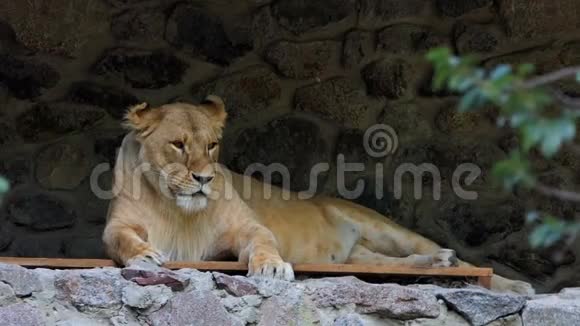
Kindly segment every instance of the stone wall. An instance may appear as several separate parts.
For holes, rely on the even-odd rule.
[[[0,264],[0,319],[5,326],[70,325],[80,326],[109,325],[201,325],[205,326],[248,325],[284,326],[289,325],[353,326],[364,325],[491,325],[495,326],[576,325],[580,323],[580,288],[567,288],[557,294],[528,297],[495,293],[479,288],[446,288],[429,285],[402,286],[393,284],[375,284],[364,282],[354,277],[319,278],[293,282],[250,278],[186,269],[176,271],[108,268],[87,270],[68,270],[26,269],[14,265]]]
[[[429,87],[430,71],[422,56],[430,47],[450,45],[460,54],[479,53],[485,64],[534,62],[541,72],[580,63],[580,3],[575,0],[532,1],[526,0],[329,0],[307,1],[288,0],[198,1],[152,0],[5,0],[0,2],[0,171],[10,179],[13,189],[2,210],[0,223],[0,255],[58,257],[103,257],[100,238],[108,202],[91,192],[91,172],[102,163],[112,163],[124,131],[119,124],[126,106],[145,100],[155,106],[178,99],[198,101],[210,92],[224,97],[230,114],[221,160],[231,168],[242,172],[250,163],[283,163],[292,172],[291,189],[308,189],[308,173],[313,164],[327,161],[332,169],[320,176],[318,191],[337,196],[336,156],[344,153],[347,162],[366,162],[366,170],[346,175],[349,188],[361,179],[369,183],[363,194],[353,200],[393,217],[397,222],[457,251],[464,260],[491,266],[506,276],[531,281],[541,292],[580,284],[578,249],[534,251],[527,245],[524,210],[536,207],[571,217],[578,208],[524,193],[505,194],[490,186],[489,167],[508,152],[516,140],[509,131],[494,128],[494,113],[457,115],[454,110],[456,99],[449,94],[432,92]],[[403,163],[433,163],[442,171],[442,199],[434,200],[430,194],[433,180],[424,179],[425,196],[414,199],[411,179],[405,179],[402,199],[393,197],[393,171]],[[399,145],[395,153],[383,158],[368,157],[362,145],[364,130],[377,123],[389,124],[397,133]],[[480,192],[477,201],[462,200],[453,194],[450,181],[456,166],[469,161],[482,167],[482,175],[470,188]],[[536,168],[548,172],[546,182],[567,187],[578,180],[576,158],[565,153],[553,163],[537,160]],[[377,186],[376,162],[384,164],[384,180]],[[93,181],[105,189],[110,186],[110,173]],[[580,94],[577,84],[561,84],[570,95]],[[385,189],[385,198],[375,198],[379,185]]]

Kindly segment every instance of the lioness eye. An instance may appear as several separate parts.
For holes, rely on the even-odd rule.
[[[215,148],[218,144],[217,142],[213,142],[208,145],[208,150],[211,150]]]
[[[170,143],[176,148],[180,150],[183,150],[184,148],[184,143],[181,141],[174,141]]]

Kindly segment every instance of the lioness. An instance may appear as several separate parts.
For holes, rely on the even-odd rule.
[[[110,205],[103,239],[109,255],[120,264],[129,265],[136,261],[147,260],[160,265],[167,259],[192,261],[220,259],[229,254],[248,264],[249,276],[263,276],[292,280],[294,276],[291,263],[339,263],[384,264],[415,266],[450,266],[456,263],[465,264],[431,241],[398,225],[376,212],[345,200],[320,196],[307,200],[300,200],[296,193],[290,193],[290,199],[284,198],[283,189],[273,187],[267,200],[264,184],[252,178],[234,173],[217,164],[220,140],[227,116],[223,102],[218,96],[210,96],[198,105],[175,103],[153,108],[144,103],[130,108],[126,116],[126,124],[131,130],[124,139],[118,155],[114,172],[114,186],[119,192]],[[529,294],[534,291],[528,283],[510,280],[494,274],[491,287],[498,291],[510,291]],[[251,190],[251,197],[247,199],[240,196],[245,187]]]

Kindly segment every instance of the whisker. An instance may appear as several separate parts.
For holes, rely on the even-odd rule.
[[[169,183],[180,188],[180,190],[190,190],[199,188],[198,186],[192,183],[179,179],[174,176],[172,176],[162,170],[150,166],[150,168],[146,172],[152,173],[157,176],[162,177]]]
[[[159,177],[162,177],[172,184],[177,186],[181,188],[191,189],[196,187],[196,185],[183,180],[177,179],[174,177],[168,177],[168,174],[161,170],[151,169],[146,172],[154,173],[153,174]]]

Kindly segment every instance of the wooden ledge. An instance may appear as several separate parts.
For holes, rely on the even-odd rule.
[[[293,264],[294,272],[298,274],[353,275],[366,275],[427,276],[450,277],[477,277],[479,285],[489,288],[493,272],[492,268],[462,267],[426,268],[398,266],[360,265],[356,264]],[[33,268],[67,269],[86,268],[113,267],[118,267],[112,260],[100,259],[78,259],[44,258],[0,257],[0,263],[8,263]],[[165,263],[164,267],[171,269],[193,268],[202,271],[241,272],[247,271],[247,265],[236,262],[206,261],[202,262],[183,262],[178,261]]]

